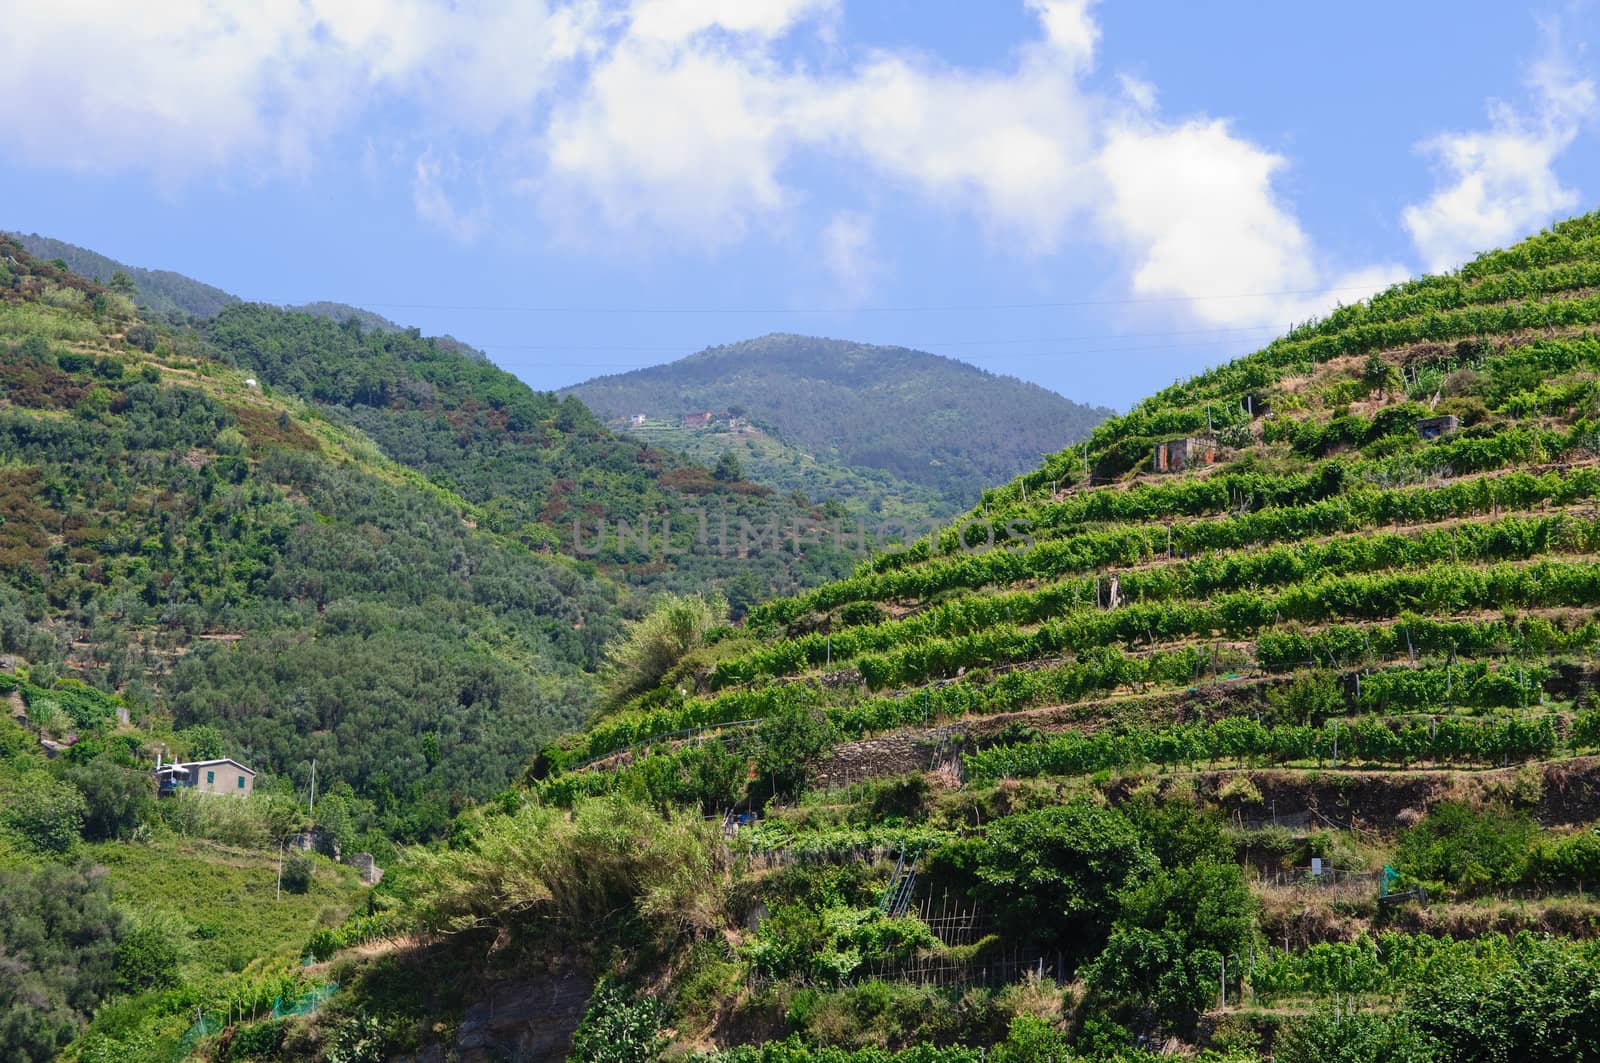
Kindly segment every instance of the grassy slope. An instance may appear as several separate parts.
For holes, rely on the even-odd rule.
[[[168,838],[147,844],[100,843],[84,846],[83,855],[106,868],[118,901],[132,911],[171,920],[189,929],[192,940],[182,973],[195,982],[250,970],[256,973],[298,965],[312,931],[344,920],[355,908],[364,891],[355,870],[318,858],[311,889],[305,894],[277,893],[277,853],[244,849],[203,840]]]

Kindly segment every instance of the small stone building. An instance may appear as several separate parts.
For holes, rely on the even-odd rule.
[[[1416,422],[1417,430],[1421,438],[1428,440],[1439,438],[1457,431],[1459,427],[1459,419],[1453,415],[1442,415],[1434,417],[1422,418]]]
[[[374,885],[381,881],[384,873],[383,869],[377,865],[372,854],[364,852],[358,852],[350,855],[342,861],[355,868],[360,875],[362,882],[367,885]]]
[[[1213,463],[1217,460],[1218,446],[1215,439],[1208,437],[1186,437],[1155,444],[1151,469],[1156,472],[1171,472],[1194,466]]]

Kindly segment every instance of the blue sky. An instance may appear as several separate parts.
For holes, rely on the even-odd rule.
[[[66,0],[13,11],[0,44],[0,130],[7,144],[0,227],[51,234],[139,265],[176,269],[255,300],[345,300],[474,343],[531,384],[548,389],[774,330],[918,346],[1041,383],[1074,398],[1125,408],[1159,386],[1256,347],[1291,324],[1416,272],[1441,269],[1597,204],[1600,151],[1594,2],[1525,7],[1503,3],[1212,4],[1047,0],[265,0],[249,5],[173,0],[154,6]]]

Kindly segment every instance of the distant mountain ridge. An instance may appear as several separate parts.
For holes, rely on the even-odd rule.
[[[166,270],[152,270],[123,263],[92,250],[42,235],[15,232],[7,234],[18,240],[29,253],[40,259],[64,261],[72,272],[104,284],[118,271],[125,273],[133,282],[138,304],[164,316],[178,314],[203,319],[213,317],[224,308],[247,301],[238,296],[180,273]],[[355,319],[368,332],[404,332],[407,327],[372,311],[341,302],[319,300],[299,305],[286,305],[283,309],[329,319],[337,323]],[[484,352],[449,335],[436,338],[446,349],[483,361],[489,360]]]
[[[176,272],[165,270],[153,270],[127,265],[88,249],[38,234],[10,233],[30,254],[47,261],[61,259],[73,273],[106,284],[117,271],[123,272],[133,281],[138,303],[165,316],[175,312],[201,318],[210,317],[225,307],[243,301],[238,297],[221,289]]]
[[[985,487],[1037,466],[1041,458],[1085,437],[1113,411],[1077,403],[1037,385],[987,371],[957,360],[911,349],[789,334],[773,334],[740,343],[710,348],[672,363],[599,378],[565,389],[603,417],[646,416],[679,419],[698,413],[738,410],[780,438],[828,462],[888,472],[905,481],[937,489],[952,500],[968,506]]]

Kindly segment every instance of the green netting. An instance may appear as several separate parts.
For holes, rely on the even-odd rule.
[[[316,988],[288,1002],[279,997],[274,1002],[271,1016],[275,1019],[314,1013],[328,997],[338,989],[336,982]]]
[[[273,1020],[315,1013],[321,1006],[338,988],[337,982],[316,987],[303,994],[286,1000],[281,996],[274,999],[270,1015]],[[178,1044],[176,1053],[169,1058],[176,1060],[186,1058],[201,1040],[226,1028],[230,1020],[228,1014],[223,1012],[197,1012],[196,1020],[183,1035]]]

